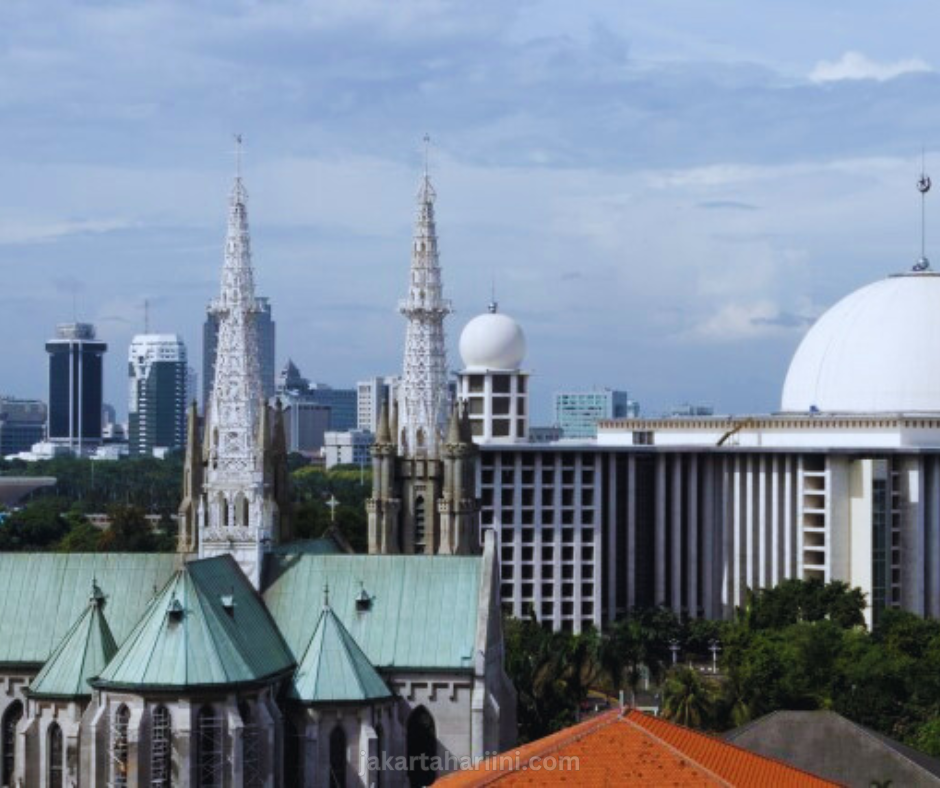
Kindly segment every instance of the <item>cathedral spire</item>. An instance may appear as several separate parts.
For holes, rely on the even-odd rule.
[[[258,361],[257,314],[247,209],[247,194],[241,176],[241,137],[236,135],[238,163],[229,202],[228,223],[219,297],[212,303],[211,310],[218,322],[218,336],[212,393],[206,410],[208,450],[204,500],[200,517],[199,556],[204,557],[225,553],[232,554],[254,586],[260,585],[261,555],[276,535],[265,471],[267,440],[259,431],[267,431]]]
[[[436,196],[428,169],[425,153],[425,169],[417,197],[418,206],[412,250],[408,296],[400,304],[400,311],[407,320],[403,376],[399,393],[400,411],[398,428],[402,438],[399,451],[404,455],[437,457],[447,415],[447,366],[444,331],[444,319],[452,311],[450,302],[443,298],[441,270],[439,262],[434,207]],[[426,150],[430,140],[425,137]]]

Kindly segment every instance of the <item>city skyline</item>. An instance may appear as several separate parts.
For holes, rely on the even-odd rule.
[[[404,324],[394,305],[405,293],[414,199],[421,173],[421,136],[430,132],[445,288],[457,307],[446,328],[453,370],[461,326],[485,309],[494,273],[500,304],[528,333],[535,423],[548,423],[552,391],[577,385],[628,388],[650,413],[683,401],[710,402],[720,412],[775,411],[786,365],[808,324],[846,291],[910,266],[919,252],[919,206],[915,184],[923,144],[931,169],[938,80],[929,33],[938,11],[923,3],[888,12],[868,2],[863,13],[796,3],[773,16],[738,2],[722,17],[683,2],[625,10],[597,3],[575,13],[558,3],[476,4],[472,14],[448,3],[406,3],[391,13],[378,4],[293,4],[272,8],[202,8],[205,24],[192,24],[192,8],[172,2],[153,10],[62,6],[54,24],[40,25],[28,7],[2,9],[5,141],[0,158],[6,186],[0,194],[0,257],[8,282],[0,324],[9,339],[0,391],[43,398],[46,382],[41,345],[56,323],[75,317],[93,323],[112,348],[124,348],[143,325],[143,300],[149,299],[154,330],[178,332],[196,350],[204,309],[221,267],[226,186],[234,167],[231,132],[246,134],[245,177],[252,200],[260,291],[271,297],[281,325],[277,367],[290,356],[314,378],[341,385],[397,370]],[[123,411],[123,370],[116,353],[106,361],[105,398]],[[937,210],[928,202],[928,258]]]

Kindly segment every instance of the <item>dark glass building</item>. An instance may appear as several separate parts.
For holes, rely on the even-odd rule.
[[[47,438],[50,442],[67,445],[75,453],[88,453],[101,444],[102,436],[103,358],[108,346],[103,341],[97,340],[94,326],[86,323],[66,323],[57,325],[55,338],[47,341],[46,348],[49,358],[49,393]]]

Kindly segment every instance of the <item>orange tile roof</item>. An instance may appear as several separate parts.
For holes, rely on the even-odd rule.
[[[485,761],[475,768],[447,776],[436,783],[452,788],[459,786],[470,788],[490,785],[601,786],[630,785],[690,787],[703,786],[788,788],[835,785],[829,782],[775,760],[754,754],[718,739],[633,710],[622,714],[615,710]]]

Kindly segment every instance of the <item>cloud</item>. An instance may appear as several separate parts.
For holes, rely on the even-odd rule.
[[[731,200],[710,200],[697,203],[697,207],[707,210],[728,210],[755,211],[760,209],[756,205],[739,201]]]
[[[858,52],[848,51],[837,61],[819,61],[808,77],[813,83],[826,83],[847,80],[873,80],[879,82],[884,82],[906,74],[932,72],[933,68],[924,60],[917,58],[906,59],[890,62],[877,62]]]
[[[699,341],[724,343],[760,339],[785,332],[791,332],[804,329],[813,322],[814,318],[781,310],[779,306],[770,300],[762,300],[752,303],[731,303],[727,304],[698,324],[688,333],[688,337]]]

